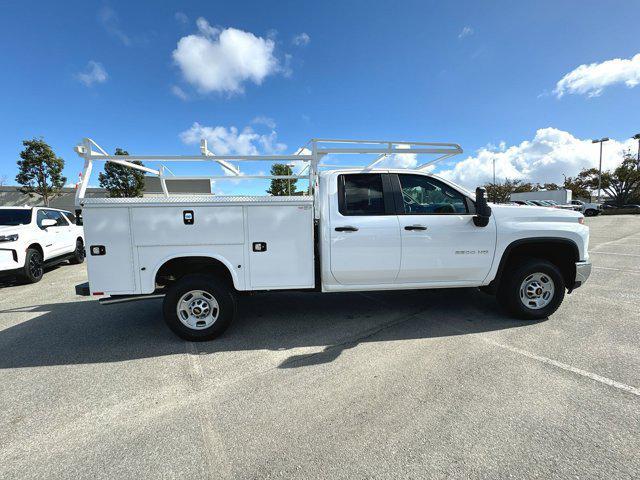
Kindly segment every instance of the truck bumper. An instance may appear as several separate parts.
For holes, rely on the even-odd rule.
[[[581,261],[576,263],[576,272],[574,284],[571,289],[572,290],[579,287],[586,282],[590,275],[592,269],[592,265],[590,261]]]

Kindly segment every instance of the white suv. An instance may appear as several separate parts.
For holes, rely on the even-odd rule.
[[[71,212],[45,207],[0,207],[0,275],[15,274],[28,283],[38,282],[43,276],[45,266],[67,260],[75,264],[83,263],[85,256],[83,227],[76,225],[76,218]]]

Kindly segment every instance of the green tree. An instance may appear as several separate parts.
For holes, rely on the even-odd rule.
[[[488,183],[483,186],[487,192],[487,198],[494,203],[505,203],[509,201],[511,193],[520,192],[530,192],[538,189],[537,185],[534,185],[528,182],[524,182],[521,180],[517,180],[505,179],[505,182],[495,183]]]
[[[591,194],[588,183],[584,177],[581,173],[574,177],[566,177],[562,188],[572,191],[572,198],[579,199],[590,200]]]
[[[32,138],[34,139],[22,141],[24,148],[20,153],[21,160],[18,160],[18,173],[16,177],[16,182],[21,185],[20,191],[28,194],[32,196],[36,194],[41,196],[45,205],[48,206],[50,201],[61,193],[60,192],[66,181],[66,178],[62,174],[64,166],[64,160],[56,156],[50,146],[45,142],[43,138]]]
[[[108,191],[110,197],[141,197],[144,189],[144,172],[111,162],[105,162],[104,172],[100,172],[99,177],[99,182],[100,186]],[[116,148],[114,155],[129,155],[128,152],[120,148]],[[131,161],[131,163],[142,166],[142,161]]]
[[[601,185],[603,191],[619,206],[630,203],[632,199],[640,196],[640,170],[636,158],[627,152],[623,158],[622,164],[612,171],[606,171],[602,172]],[[592,168],[581,171],[578,176],[584,179],[585,184],[593,191],[598,189],[598,169]]]
[[[267,191],[268,194],[275,196],[279,196],[296,195],[296,189],[297,179],[271,179],[270,187]],[[285,176],[293,174],[291,167],[287,165],[277,163],[272,165],[271,170],[271,175]]]

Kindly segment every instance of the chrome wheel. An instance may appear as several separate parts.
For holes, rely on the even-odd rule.
[[[214,296],[206,291],[200,290],[194,290],[186,293],[179,299],[176,309],[177,316],[181,323],[190,329],[199,330],[207,328],[213,325],[219,317],[219,305]]]
[[[29,263],[28,266],[30,275],[35,279],[40,278],[43,274],[43,265],[42,258],[39,252],[33,252],[29,259]]]
[[[546,307],[553,299],[555,291],[555,286],[553,281],[549,275],[537,272],[527,276],[521,284],[519,292],[522,304],[528,308],[536,310]]]

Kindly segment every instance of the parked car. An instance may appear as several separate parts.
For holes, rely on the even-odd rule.
[[[0,275],[17,274],[24,282],[33,283],[40,281],[44,273],[44,267],[49,265],[67,260],[75,264],[83,263],[85,257],[83,228],[76,225],[75,216],[70,212],[51,208],[39,207],[0,207]]]
[[[622,207],[624,208],[633,209],[640,209],[640,205],[636,204],[626,204]]]
[[[286,290],[333,292],[478,287],[497,296],[499,303],[514,317],[537,320],[549,316],[560,306],[565,294],[585,283],[591,271],[587,250],[589,231],[580,212],[524,206],[488,205],[483,188],[474,193],[423,170],[361,168],[318,171],[319,159],[328,154],[353,153],[372,154],[423,153],[434,144],[437,154],[456,144],[401,143],[401,148],[390,142],[311,140],[311,154],[278,157],[279,161],[307,161],[310,196],[183,196],[166,193],[163,197],[125,198],[83,198],[89,175],[84,175],[76,200],[82,208],[88,248],[89,283],[76,286],[77,294],[104,297],[103,304],[163,296],[164,321],[178,335],[190,341],[214,338],[226,330],[236,315],[236,299],[240,292]],[[76,150],[84,159],[89,172],[93,161],[111,161],[112,156],[92,153],[92,142],[87,139]],[[272,156],[242,156],[242,161],[274,161]],[[226,161],[225,157],[206,157],[206,143],[202,143],[203,161]],[[177,161],[177,157],[153,157],[157,161]],[[135,169],[139,166],[114,158],[119,163]],[[322,143],[339,143],[338,147],[330,148]]]
[[[602,205],[597,203],[587,203],[580,200],[571,200],[571,204],[575,205],[580,208],[580,210],[584,215],[589,217],[592,216],[596,216],[600,214],[602,209]]]

